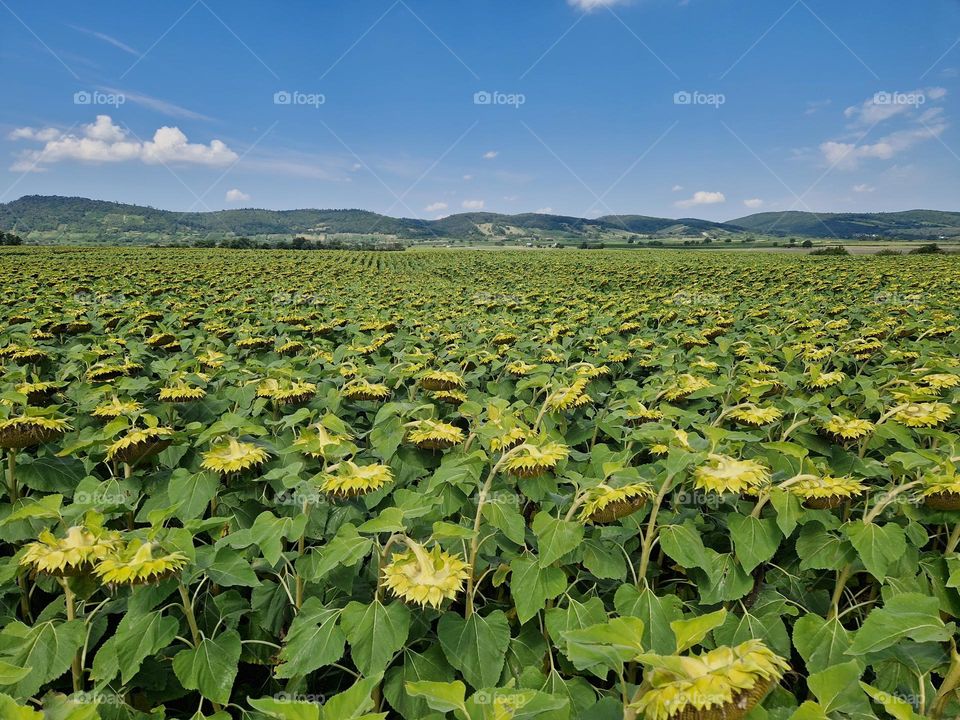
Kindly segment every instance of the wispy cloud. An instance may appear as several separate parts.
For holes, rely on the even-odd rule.
[[[139,57],[141,53],[125,43],[107,34],[86,28],[71,25],[70,27],[75,30],[82,33],[95,38],[133,56]]]
[[[764,201],[759,198],[751,198],[743,201],[744,206],[751,209],[758,209],[764,205]]]
[[[568,4],[587,12],[603,8],[625,3],[629,0],[568,0]]]
[[[441,202],[436,202],[430,204],[424,208],[424,211],[428,213],[435,213],[443,211],[448,209],[447,203]]]
[[[213,121],[213,118],[159,98],[131,91],[105,86],[98,86],[99,91],[116,95],[121,95],[128,101],[170,117],[195,120]]]
[[[499,151],[495,151],[491,150],[483,154],[483,159],[487,160],[491,160],[495,158],[499,155]]]
[[[485,205],[485,200],[464,200],[462,203],[462,208],[469,211],[479,211],[484,209]]]

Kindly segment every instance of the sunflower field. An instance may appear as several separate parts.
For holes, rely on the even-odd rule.
[[[11,248],[0,253],[3,294],[0,316],[0,445],[5,463],[0,519],[0,717],[4,720],[321,720],[401,718],[405,720],[856,720],[960,717],[960,474],[960,258],[936,256],[834,258],[721,252],[501,251],[314,252],[147,249]]]

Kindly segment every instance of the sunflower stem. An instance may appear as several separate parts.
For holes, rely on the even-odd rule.
[[[11,504],[15,503],[19,498],[19,493],[15,474],[16,466],[16,450],[11,448],[8,452],[7,485]]]
[[[935,720],[941,719],[951,696],[960,684],[960,654],[958,654],[955,640],[951,640],[951,663],[948,672],[943,681],[934,700],[931,710],[931,717]]]
[[[662,484],[652,505],[650,516],[642,544],[642,551],[640,561],[636,575],[639,582],[646,582],[646,574],[657,531],[657,518],[662,503],[666,496],[670,491],[672,485],[673,475],[668,475]]]
[[[81,656],[81,651],[78,649],[74,654],[71,663],[71,669],[73,692],[78,693],[83,691],[83,670]],[[76,601],[75,596],[69,585],[69,581],[65,578],[58,578],[65,595],[66,618],[68,623],[76,620]]]
[[[188,623],[195,648],[202,642],[202,636],[197,623],[188,589],[180,581],[178,588],[182,602],[181,605]]]
[[[848,563],[838,574],[831,600],[831,608],[827,617],[829,621],[837,618],[839,614],[839,607],[846,585],[853,573],[853,567],[852,563]]]
[[[953,553],[960,544],[960,521],[954,528],[947,541],[944,553],[949,554]]]

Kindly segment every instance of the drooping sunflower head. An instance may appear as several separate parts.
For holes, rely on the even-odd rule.
[[[461,390],[465,387],[465,382],[462,376],[456,372],[437,370],[431,370],[424,373],[420,378],[420,384],[424,389],[432,391],[438,391]]]
[[[815,365],[808,369],[804,383],[809,388],[817,390],[825,389],[842,383],[847,377],[845,373],[841,371],[824,371]]]
[[[537,366],[521,360],[517,360],[507,364],[506,368],[507,372],[516,377],[522,377],[531,373]]]
[[[298,451],[315,458],[329,459],[336,451],[352,440],[351,435],[331,432],[321,421],[304,430],[292,444]]]
[[[94,572],[104,582],[109,584],[133,586],[154,583],[178,574],[187,564],[188,558],[181,552],[166,552],[158,543],[133,540],[122,550],[104,559],[95,567]]]
[[[664,392],[664,397],[669,401],[673,401],[685,399],[697,391],[712,387],[712,383],[706,378],[690,374],[682,374],[676,378],[675,382]]]
[[[697,489],[721,494],[730,493],[754,494],[770,481],[770,472],[765,466],[754,460],[739,460],[725,455],[710,454],[706,465],[698,467],[694,472],[695,485]]]
[[[775,422],[781,418],[784,414],[777,408],[772,406],[766,407],[761,407],[752,404],[748,404],[730,411],[730,416],[739,422],[756,427]]]
[[[469,567],[460,556],[448,553],[437,546],[428,551],[414,541],[406,540],[408,550],[393,555],[390,563],[383,568],[383,580],[385,587],[402,600],[425,607],[429,606],[437,608],[447,599],[454,599],[462,589],[464,582],[468,577]]]
[[[225,474],[245,471],[259,466],[269,458],[269,452],[264,448],[252,442],[241,441],[234,437],[230,437],[217,443],[209,450],[202,454],[202,468]]]
[[[121,462],[132,464],[159,453],[171,444],[174,432],[171,428],[163,427],[149,427],[145,428],[132,428],[123,436],[111,444],[107,450],[107,460],[115,459]]]
[[[96,563],[119,550],[122,545],[120,534],[100,528],[88,528],[84,526],[74,526],[68,529],[64,537],[58,538],[48,531],[43,531],[36,542],[28,543],[19,565],[29,567],[36,571],[59,577],[75,576],[91,571]]]
[[[426,419],[409,423],[410,430],[408,434],[408,440],[419,448],[435,450],[445,449],[463,442],[465,438],[463,430],[452,424],[434,420]]]
[[[649,669],[644,678],[651,688],[630,706],[642,713],[647,720],[738,720],[750,712],[789,668],[787,661],[775,654],[759,640],[749,640],[735,647],[723,646],[701,654],[682,656],[641,655],[638,659]]]
[[[589,382],[589,377],[579,377],[569,385],[562,387],[551,395],[547,405],[553,410],[566,410],[581,407],[590,403],[591,399],[585,390]]]
[[[379,490],[393,480],[392,470],[387,465],[375,464],[361,466],[349,461],[344,461],[337,466],[335,472],[329,472],[321,474],[320,491],[339,497],[348,498],[366,494]]]
[[[505,452],[522,443],[526,440],[529,435],[529,431],[523,427],[517,426],[506,428],[498,426],[494,435],[490,439],[490,447],[493,452]]]
[[[626,420],[629,425],[639,425],[648,422],[655,422],[664,419],[664,412],[654,408],[649,408],[638,401],[630,404],[626,410]]]
[[[949,373],[932,373],[923,377],[919,382],[921,384],[938,391],[947,389],[951,389],[960,386],[960,375]]]
[[[614,522],[639,510],[654,494],[650,484],[643,482],[638,482],[615,488],[606,484],[602,484],[588,491],[579,519],[583,523],[605,524]]]
[[[906,426],[915,428],[934,427],[946,421],[953,415],[953,411],[947,403],[929,402],[927,403],[910,403],[905,405],[894,415],[894,419]]]
[[[855,440],[863,437],[873,431],[874,425],[871,421],[864,419],[846,417],[839,415],[833,415],[823,426],[824,431],[835,438],[842,440]]]
[[[462,404],[468,400],[468,396],[465,392],[457,390],[442,390],[431,392],[430,395],[431,399],[446,403],[451,405],[458,406]]]
[[[39,415],[28,415],[24,414],[0,420],[0,448],[9,449],[21,449],[48,442],[58,439],[71,428],[69,422],[64,419]]]
[[[99,404],[93,411],[91,416],[106,419],[114,419],[121,416],[135,414],[142,410],[143,406],[138,402],[131,400],[122,400],[116,396],[112,396],[110,400]]]
[[[919,496],[926,506],[934,510],[951,511],[960,510],[960,477],[956,473],[956,468],[951,464],[945,472],[938,472],[924,478],[924,484]]]
[[[61,383],[54,381],[37,381],[21,383],[14,387],[16,392],[26,396],[28,405],[46,405],[50,403],[50,398],[55,392],[61,388]]]
[[[300,404],[308,401],[316,392],[317,386],[311,382],[300,380],[284,380],[273,378],[267,378],[258,385],[256,393],[258,397],[271,399],[279,405],[294,404]]]
[[[184,382],[177,382],[172,385],[161,388],[159,392],[159,400],[163,402],[169,402],[178,403],[201,399],[206,396],[206,392],[203,388]]]
[[[342,394],[346,399],[356,401],[382,401],[390,398],[390,390],[386,385],[377,383],[371,383],[364,379],[359,379],[343,387]]]
[[[867,491],[867,486],[852,477],[837,477],[827,475],[823,476],[806,476],[788,488],[789,492],[802,499],[807,507],[822,509],[836,507],[847,501],[858,497]]]
[[[503,466],[506,471],[518,477],[525,478],[537,477],[553,469],[569,456],[569,448],[565,445],[542,437],[540,438],[532,438],[510,451],[512,455],[505,460]]]

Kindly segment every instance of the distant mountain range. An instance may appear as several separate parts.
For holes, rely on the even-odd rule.
[[[299,234],[313,239],[334,238],[397,239],[413,241],[474,240],[551,240],[562,241],[637,238],[727,237],[734,235],[837,238],[878,237],[914,240],[960,237],[960,213],[922,210],[889,213],[837,214],[797,212],[759,213],[722,223],[692,218],[670,219],[635,215],[607,216],[592,219],[546,214],[462,213],[436,220],[395,218],[363,210],[272,210],[244,209],[209,212],[179,212],[83,198],[33,195],[0,205],[0,229],[16,233],[29,242],[55,243],[88,242],[110,244],[137,244],[174,241],[221,240],[236,237],[288,239]]]

